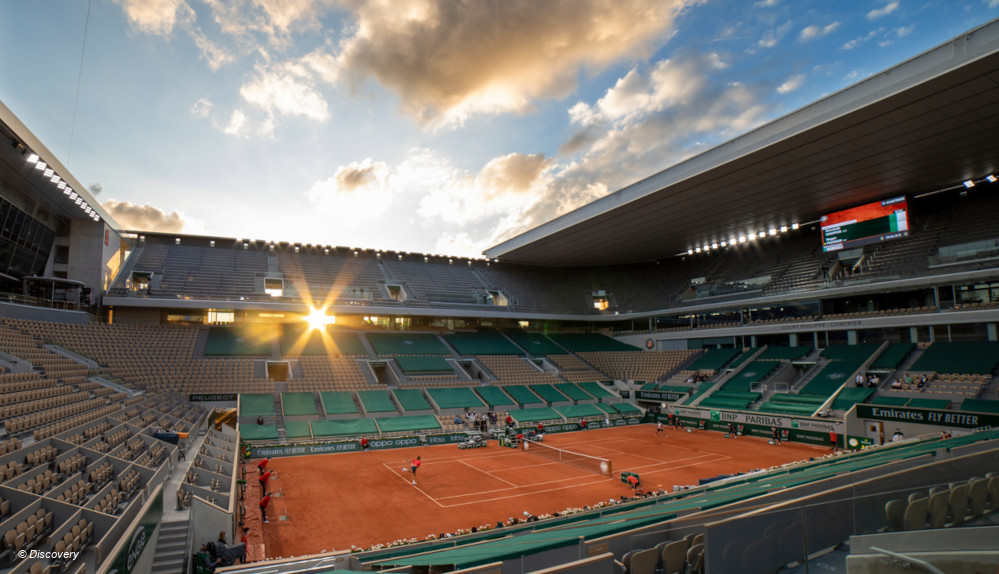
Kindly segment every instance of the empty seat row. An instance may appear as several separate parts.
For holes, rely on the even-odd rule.
[[[25,463],[27,467],[32,468],[48,462],[55,458],[59,451],[53,446],[47,445],[43,447],[35,450],[25,456]]]
[[[125,497],[124,493],[117,489],[113,489],[92,506],[93,509],[106,514],[116,514],[119,506]]]
[[[114,470],[113,466],[108,462],[104,462],[89,473],[89,480],[96,485],[96,488],[99,488],[113,477]]]
[[[18,463],[14,461],[11,461],[7,463],[6,467],[0,467],[0,470],[3,474],[3,480],[7,481],[18,475],[25,469],[24,465]]]
[[[126,498],[138,487],[141,477],[136,470],[132,469],[118,482],[120,490],[124,493]]]
[[[79,522],[72,527],[72,529],[63,535],[62,539],[56,542],[54,548],[57,553],[80,552],[93,541],[94,531],[94,523],[82,517]]]
[[[69,418],[62,419],[34,430],[32,434],[35,440],[39,441],[59,433],[61,433],[83,424],[106,416],[110,416],[121,408],[121,404],[112,404],[90,410],[85,413]],[[94,399],[96,406],[104,404],[100,399]]]
[[[15,557],[19,551],[30,549],[43,541],[53,527],[53,512],[40,509],[25,520],[18,523],[15,527],[8,530],[5,534],[3,540],[3,552],[7,559],[8,564],[13,562]]]
[[[67,502],[76,505],[81,505],[85,502],[91,491],[93,484],[84,482],[83,480],[79,480],[78,482],[72,485],[70,489],[65,490],[57,496],[57,500]]]
[[[6,440],[0,441],[0,455],[15,451],[21,447],[22,443],[19,439],[11,438]]]
[[[931,529],[957,526],[995,512],[999,509],[999,472],[993,472],[984,477],[975,477],[966,482],[951,483],[947,486],[932,487],[928,493],[918,492],[910,494],[907,500],[895,499],[888,501],[885,506],[889,529],[893,531]]]
[[[58,469],[61,474],[67,475],[72,474],[87,464],[87,457],[80,453],[74,453],[72,456],[58,464]]]
[[[24,483],[18,486],[18,490],[40,494],[47,491],[53,486],[60,483],[63,479],[63,475],[55,474],[50,470],[46,470],[43,474],[37,477],[30,478]]]

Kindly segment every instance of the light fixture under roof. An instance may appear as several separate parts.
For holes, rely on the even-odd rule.
[[[76,192],[72,192],[70,195],[70,199],[73,200],[77,199],[79,196]]]
[[[760,231],[758,235],[759,238],[765,238],[767,234],[766,233],[765,231]]]
[[[37,154],[30,154],[27,160],[28,163],[34,164],[38,162],[40,158]]]
[[[719,243],[719,244],[721,247],[725,247],[727,246],[727,242],[724,240]]]
[[[74,193],[71,187],[67,186],[63,189],[63,193],[66,195],[70,195],[73,193]]]
[[[54,176],[54,171],[51,169],[45,169],[43,173],[44,176],[47,177],[51,177],[53,174]]]
[[[969,179],[963,182],[964,187],[969,189],[975,186],[975,184],[973,180]]]
[[[785,233],[788,231],[788,227],[786,226],[782,226],[778,229],[781,233]]]
[[[67,185],[65,182],[66,181],[59,181],[57,187],[61,190],[66,189]]]
[[[44,170],[47,168],[47,164],[41,161],[38,161],[35,165],[35,169],[40,170]]]
[[[701,253],[702,252],[702,248],[701,247],[697,247],[693,250],[697,253]]]
[[[792,231],[793,230],[795,230],[799,229],[799,224],[797,223],[793,223],[791,226]]]
[[[777,229],[775,228],[770,228],[769,231],[769,235],[771,236],[775,236],[777,233]]]
[[[997,181],[997,177],[992,174],[988,174],[985,179],[991,183],[995,183]]]

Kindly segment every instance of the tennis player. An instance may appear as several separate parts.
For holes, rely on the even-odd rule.
[[[417,456],[416,458],[412,460],[411,469],[413,476],[412,485],[416,485],[417,483],[415,479],[417,470],[422,464],[421,456]]]

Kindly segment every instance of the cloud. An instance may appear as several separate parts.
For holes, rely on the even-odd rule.
[[[912,33],[912,32],[917,25],[913,24],[912,25],[896,28],[894,31],[895,36],[900,39],[905,37]]]
[[[772,7],[776,6],[779,2],[779,0],[762,0],[755,3],[754,6],[760,8],[768,7]]]
[[[844,43],[841,48],[845,50],[851,50],[855,48],[859,45],[874,38],[878,34],[884,31],[884,28],[877,28],[879,29],[872,30],[866,35],[855,38]]]
[[[114,0],[123,10],[133,28],[141,32],[155,35],[168,36],[172,33],[174,26],[180,21],[189,21],[194,19],[194,12],[184,0]]]
[[[292,33],[300,34],[317,30],[321,28],[320,18],[325,10],[337,7],[337,3],[330,0],[203,0],[210,8],[214,19],[221,31],[234,39],[245,48],[251,48],[262,41],[272,46],[284,48],[290,46]]]
[[[983,0],[989,8],[994,8],[999,7],[999,0]]]
[[[189,114],[196,119],[204,119],[210,116],[213,105],[206,96],[196,101],[189,110]]]
[[[99,182],[95,182],[87,188],[91,195],[95,197],[100,194],[103,190],[103,186]]]
[[[777,92],[781,94],[785,94],[793,91],[799,88],[804,82],[806,75],[800,74],[801,75],[796,75],[790,78],[777,88]]]
[[[890,14],[896,10],[899,6],[899,1],[895,0],[880,8],[869,11],[866,16],[868,20],[873,20]]]
[[[149,204],[141,205],[125,201],[110,199],[102,202],[102,207],[125,229],[167,233],[176,232],[182,232],[186,226],[185,219],[177,212],[167,213]]]
[[[777,28],[766,33],[758,42],[758,46],[762,48],[771,48],[777,45],[780,41],[787,33],[792,28],[792,21],[788,21]]]
[[[363,223],[372,223],[388,209],[402,186],[394,185],[393,174],[384,162],[376,162],[371,157],[361,161],[338,167],[333,176],[315,182],[305,193],[305,197],[317,210],[335,221],[354,224]]]
[[[318,122],[326,122],[330,116],[327,102],[316,86],[309,71],[299,62],[288,62],[275,66],[258,65],[255,73],[240,89],[240,94],[247,103],[252,105],[264,115],[255,129],[249,127],[249,119],[245,112],[239,110],[235,111],[229,125],[222,131],[235,135],[245,136],[252,133],[272,135],[277,115],[298,116]]]
[[[804,28],[799,35],[799,39],[803,41],[807,41],[827,36],[837,29],[841,23],[837,21],[835,21],[825,26],[821,26],[811,25]]]
[[[244,112],[239,109],[234,109],[231,115],[229,122],[224,126],[219,128],[226,134],[241,137],[248,137],[251,131],[247,129],[248,120]]]
[[[373,163],[370,157],[359,163],[353,163],[347,166],[341,166],[337,171],[334,177],[336,184],[336,189],[344,191],[352,191],[359,188],[367,187],[375,183],[380,179],[384,177],[386,167],[383,162]]]
[[[586,3],[573,0],[550,0],[543,2],[503,1],[454,2],[449,0],[426,0],[404,3],[359,0],[353,32],[340,43],[336,66],[343,80],[357,90],[370,78],[398,94],[403,112],[432,127],[457,125],[476,114],[522,113],[531,109],[532,101],[541,98],[563,98],[575,88],[580,67],[596,71],[623,58],[646,58],[671,28],[678,11],[700,0],[594,0]]]

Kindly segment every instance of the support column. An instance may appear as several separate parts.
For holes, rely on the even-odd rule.
[[[918,328],[913,326],[909,328],[910,336],[910,342],[913,343],[917,343],[919,342],[918,337]]]
[[[796,333],[792,333],[790,334],[789,335],[789,345],[793,347],[798,345],[798,336]]]
[[[848,330],[847,334],[848,336],[848,344],[853,345],[858,344],[858,336],[856,330]]]

